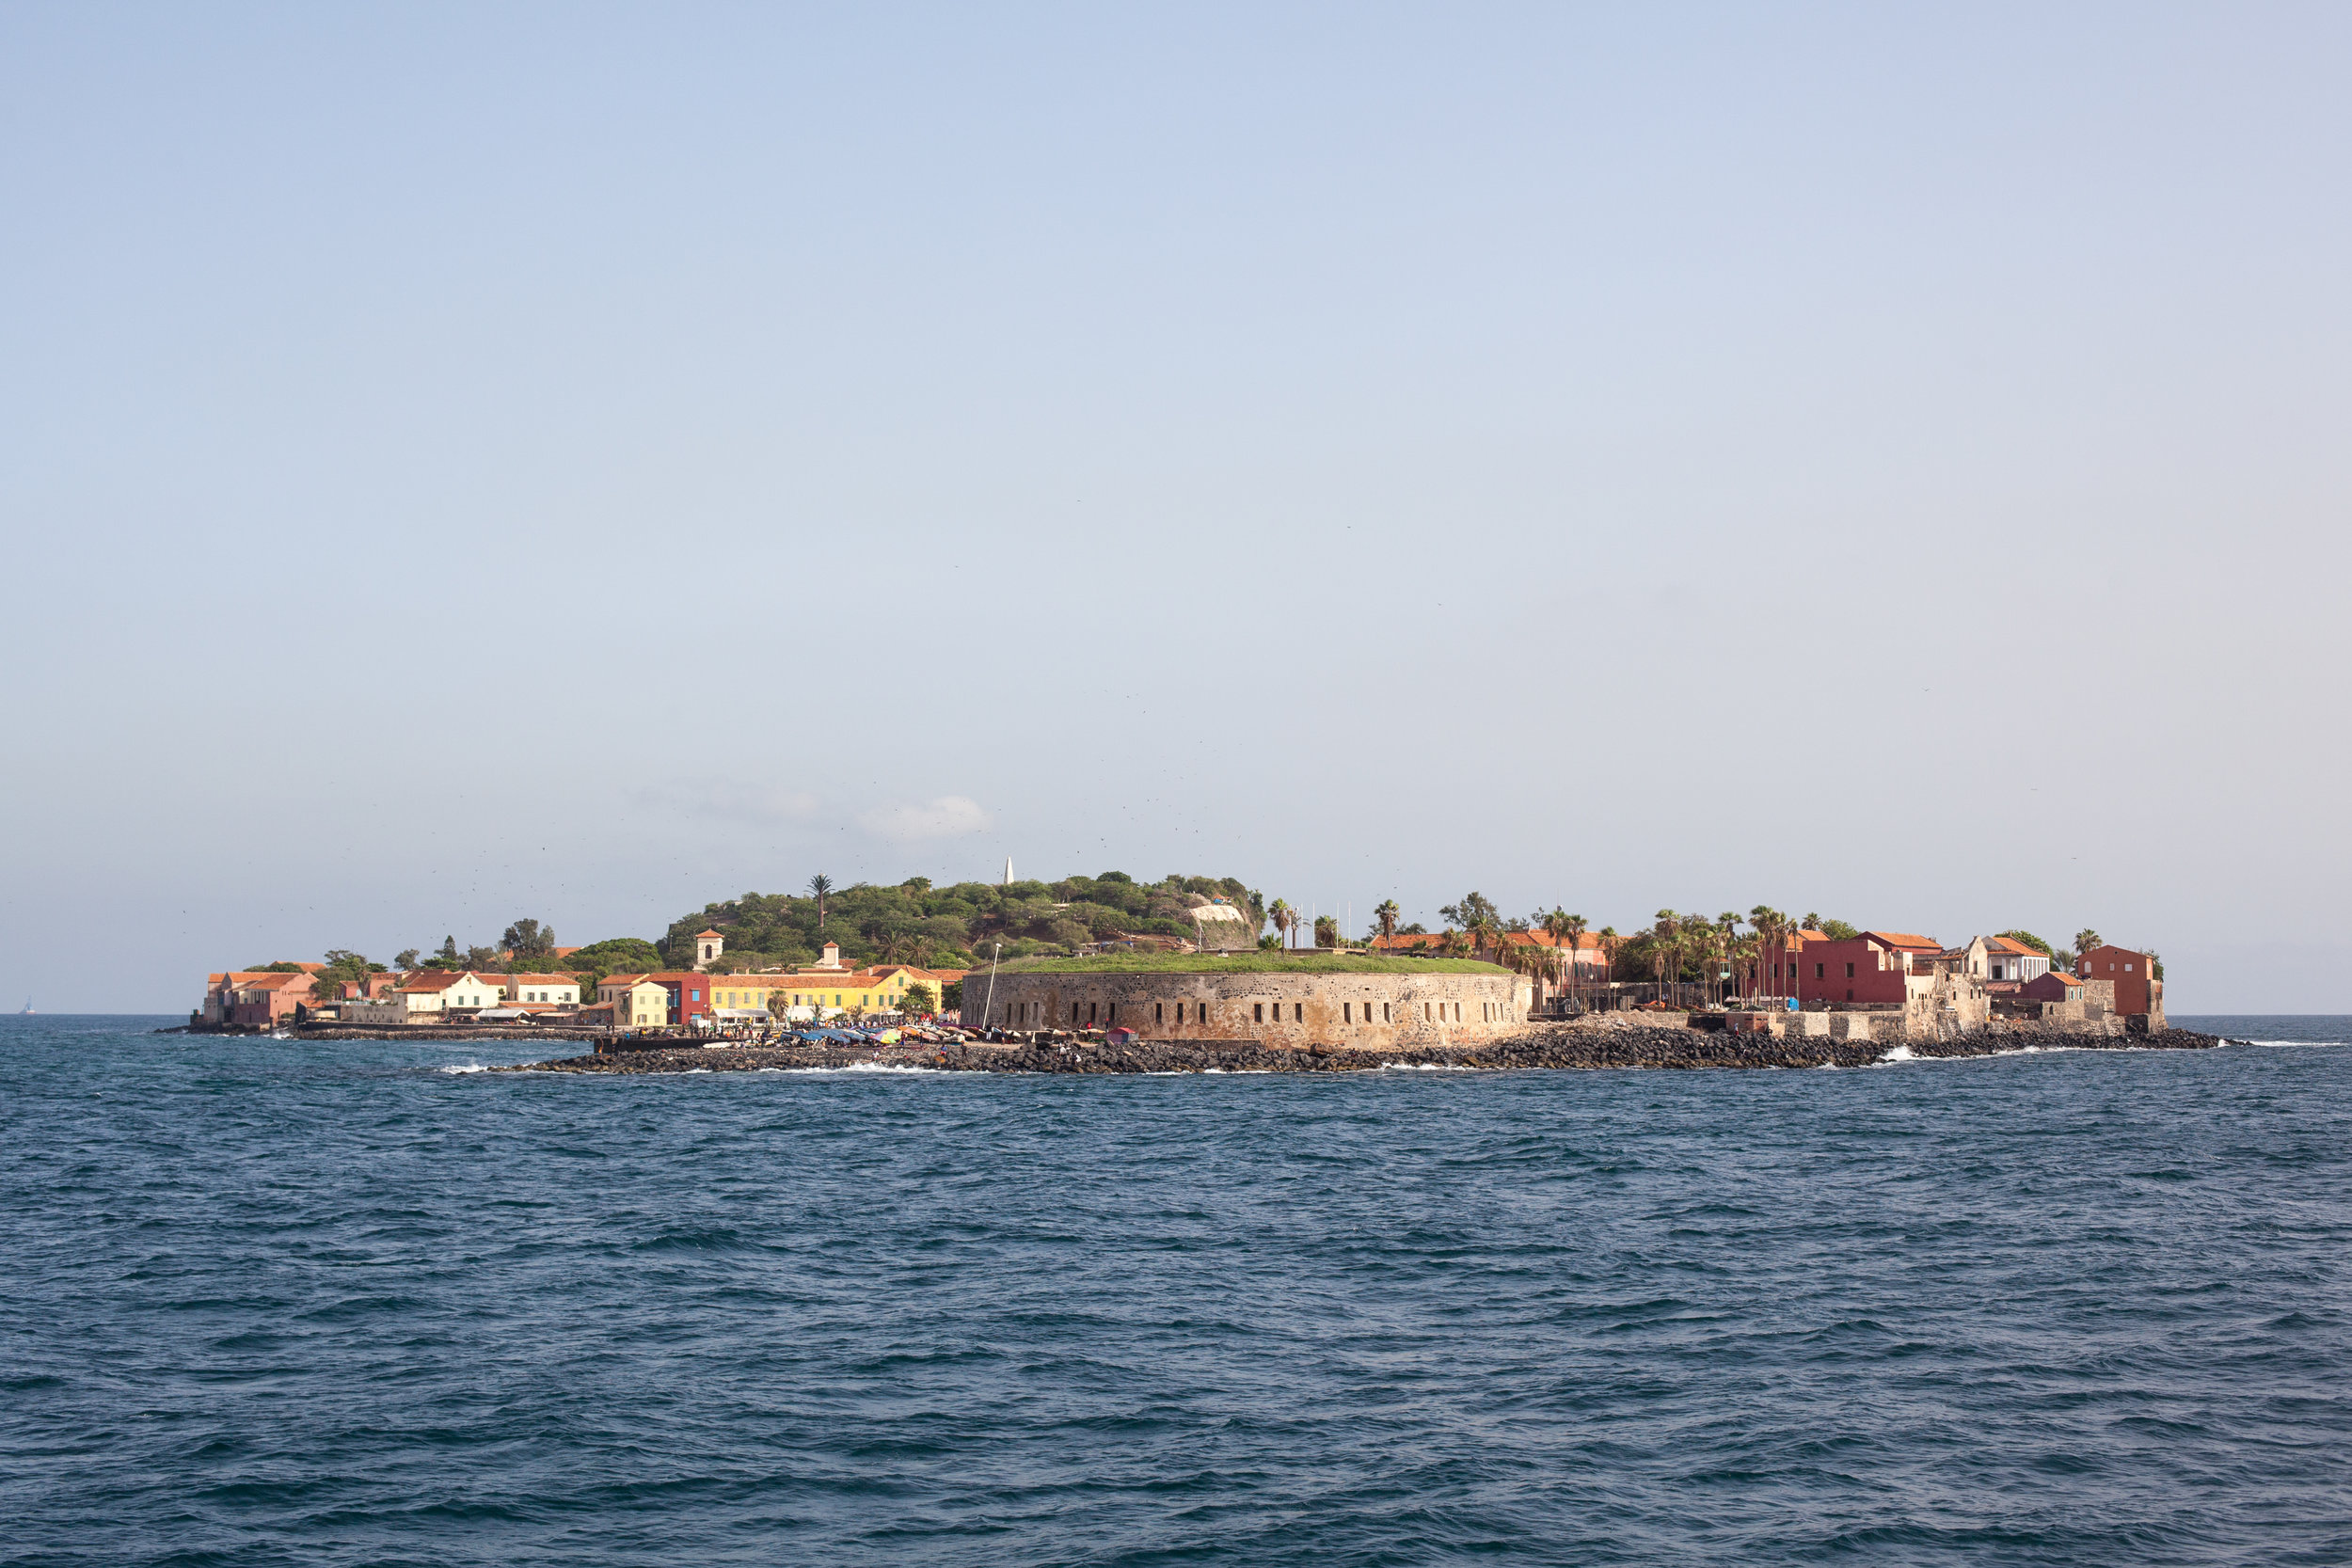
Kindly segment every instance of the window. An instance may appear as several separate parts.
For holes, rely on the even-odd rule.
[[[1256,1002],[1253,1006],[1253,1022],[1263,1023],[1264,1020],[1264,1004]]]
[[[1303,1022],[1303,1002],[1295,1004],[1294,1022]]]
[[[1154,1003],[1154,1022],[1164,1022],[1164,1004]]]
[[[1855,965],[1851,961],[1845,964],[1846,978],[1851,979],[1855,978]],[[1850,992],[1849,1000],[1852,999]]]
[[[2124,973],[2132,973],[2133,966],[2130,962],[2126,962],[2123,966]]]
[[[1380,1022],[1384,1023],[1393,1022],[1394,1021],[1389,1017],[1389,1005],[1384,1001],[1380,1006]]]
[[[1825,978],[1825,964],[1820,962],[1816,962],[1816,979]]]
[[[1343,1002],[1343,1022],[1346,1023],[1352,1022],[1352,1003]]]

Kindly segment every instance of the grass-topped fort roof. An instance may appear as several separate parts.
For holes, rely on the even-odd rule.
[[[1410,958],[1355,954],[1318,956],[1310,954],[1268,951],[1229,954],[1132,953],[1064,958],[1031,958],[1003,962],[1002,970],[1009,974],[1502,974],[1512,973],[1501,966],[1469,958]],[[985,966],[974,972],[975,978],[985,973]]]

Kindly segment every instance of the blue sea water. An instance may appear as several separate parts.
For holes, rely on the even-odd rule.
[[[2352,1560],[2352,1018],[2178,1021],[2270,1043],[2206,1053],[2050,1053],[1851,1070],[1038,1078],[873,1071],[582,1078],[471,1071],[521,1054],[460,1045],[224,1040],[144,1033],[158,1020],[57,1018],[0,1023],[0,1560],[10,1564],[2337,1563]]]

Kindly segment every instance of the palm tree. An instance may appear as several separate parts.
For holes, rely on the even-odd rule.
[[[1733,973],[1732,986],[1742,997],[1753,996],[1751,989],[1757,948],[1756,937],[1750,936],[1734,936],[1726,944],[1726,957]]]
[[[885,965],[907,960],[915,940],[914,934],[904,927],[893,926],[870,934],[876,939],[878,961]]]
[[[807,885],[810,892],[817,901],[820,932],[825,928],[827,895],[834,890],[834,884],[828,876],[820,872],[811,877]]]
[[[1662,990],[1670,973],[1678,974],[1678,949],[1677,945],[1680,928],[1677,913],[1669,908],[1658,911],[1652,933],[1654,941],[1652,958],[1653,972]]]
[[[1551,938],[1556,945],[1553,950],[1556,957],[1561,954],[1563,946],[1566,946],[1568,955],[1572,958],[1573,948],[1566,945],[1573,942],[1572,924],[1577,918],[1567,914],[1556,904],[1554,909],[1540,919],[1540,927],[1544,933]]]
[[[2078,961],[2075,967],[2079,968],[2079,959],[2090,953],[2093,949],[2106,944],[2104,939],[2094,928],[2086,927],[2076,933],[2074,939],[2075,955]]]
[[[1450,957],[1467,956],[1470,950],[1470,943],[1467,935],[1449,927],[1443,932],[1438,945],[1440,953]]]
[[[1768,978],[1777,982],[1778,974],[1767,974],[1766,963],[1779,964],[1785,945],[1783,937],[1786,917],[1767,905],[1759,904],[1750,911],[1749,918],[1756,932],[1756,994],[1762,994],[1762,987]]]
[[[1724,958],[1724,967],[1736,972],[1737,942],[1736,934],[1740,917],[1735,911],[1724,911],[1718,914],[1715,923],[1720,933],[1720,949]],[[1731,982],[1725,981],[1726,989]]]
[[[1613,927],[1603,926],[1597,937],[1607,963],[1603,979],[1613,979],[1615,965],[1625,940]]]
[[[1713,958],[1718,933],[1713,922],[1695,915],[1685,920],[1682,928],[1692,959],[1701,971],[1703,987],[1711,991],[1713,981]]]
[[[1382,938],[1386,941],[1393,940],[1400,919],[1401,910],[1393,899],[1385,899],[1374,911]]]
[[[1284,899],[1277,898],[1270,907],[1268,912],[1269,918],[1284,946],[1288,947],[1287,934],[1296,923],[1295,914]]]
[[[1572,982],[1577,981],[1580,966],[1581,938],[1589,924],[1581,914],[1569,914],[1564,923],[1564,927],[1569,946],[1569,976]]]
[[[1496,956],[1504,945],[1502,928],[1499,921],[1492,915],[1482,912],[1475,916],[1464,933],[1472,944],[1473,952]]]

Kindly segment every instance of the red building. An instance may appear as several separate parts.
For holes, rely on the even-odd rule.
[[[2114,985],[2114,1011],[2122,1014],[2149,1013],[2161,1005],[2162,986],[2153,976],[2153,966],[2148,954],[2105,944],[2078,958],[2075,974],[2085,981],[2106,981]]]
[[[1809,944],[1832,941],[1826,933],[1815,928],[1788,930],[1775,942],[1760,942],[1756,958],[1748,961],[1739,983],[1741,994],[1753,997],[1786,997],[1791,994],[1802,966],[1803,954]]]
[[[2072,975],[2050,970],[2023,984],[2020,993],[2029,1000],[2058,1003],[2082,1001],[2085,986],[2083,981]]]
[[[668,1024],[673,1025],[691,1025],[695,1018],[711,1010],[710,983],[719,977],[693,971],[654,973],[644,978],[663,987],[668,994]]]
[[[1914,973],[1931,973],[1932,964],[1944,956],[1944,949],[1933,939],[1910,933],[1868,931],[1854,939],[1839,941],[1809,933],[1793,958],[1799,1001],[1900,1005],[1910,998]]]

